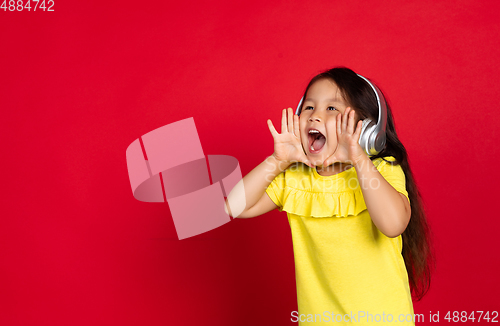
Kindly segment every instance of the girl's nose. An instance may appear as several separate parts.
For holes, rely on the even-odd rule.
[[[321,122],[321,119],[320,118],[315,116],[311,116],[311,118],[310,116],[308,120],[311,121],[309,122],[316,121]]]

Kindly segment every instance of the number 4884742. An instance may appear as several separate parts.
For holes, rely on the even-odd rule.
[[[24,2],[21,0],[4,0],[0,8],[6,11],[38,11],[54,11],[53,7],[54,7],[54,0],[25,0]]]
[[[465,311],[448,311],[444,319],[450,322],[466,322],[470,321],[475,322],[481,322],[481,321],[492,322],[498,323],[498,311],[473,311],[469,314]]]

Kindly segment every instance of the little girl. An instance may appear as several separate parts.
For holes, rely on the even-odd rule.
[[[281,134],[277,132],[269,119],[267,124],[274,139],[274,153],[244,177],[228,196],[226,209],[241,212],[234,217],[246,218],[258,216],[277,208],[287,214],[292,233],[298,302],[298,312],[292,312],[292,321],[302,324],[338,323],[342,324],[355,322],[366,325],[394,322],[405,325],[414,325],[412,294],[419,301],[429,288],[433,260],[429,238],[429,231],[419,193],[409,166],[406,150],[397,136],[391,111],[387,104],[386,141],[378,154],[368,153],[359,144],[363,120],[378,121],[379,106],[376,93],[367,80],[346,68],[334,68],[315,76],[308,84],[296,116],[290,108],[282,112]]]

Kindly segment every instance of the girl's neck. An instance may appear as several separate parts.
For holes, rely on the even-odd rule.
[[[316,167],[316,169],[319,175],[324,176],[329,176],[337,174],[342,172],[352,167],[352,165],[346,163],[342,163],[338,162],[331,165],[327,167]]]

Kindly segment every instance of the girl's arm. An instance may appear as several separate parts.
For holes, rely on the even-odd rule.
[[[278,207],[268,196],[265,191],[274,178],[288,167],[292,163],[280,162],[273,154],[267,158],[244,177],[232,190],[228,196],[226,202],[226,213],[233,217],[246,218],[258,216],[277,208]],[[231,207],[234,212],[235,217],[231,211]],[[235,212],[241,212],[239,215]]]
[[[411,214],[410,204],[408,200],[404,195],[400,193],[391,185],[387,181],[376,168],[365,152],[354,164],[366,206],[373,222],[378,229],[388,237],[396,237],[402,234],[409,222]]]
[[[370,159],[358,143],[362,127],[362,121],[355,122],[354,110],[348,107],[343,114],[337,114],[336,125],[338,142],[338,146],[335,152],[324,162],[323,166],[328,166],[333,163],[338,162],[345,162],[350,163],[355,167],[364,200],[372,220],[376,227],[388,237],[396,237],[403,233],[409,221],[411,214],[411,210],[410,205],[406,197],[389,184],[375,167]]]
[[[278,207],[269,197],[265,192],[266,189],[276,176],[287,168],[294,162],[302,162],[310,166],[310,163],[305,154],[301,143],[299,125],[299,117],[293,113],[293,109],[283,110],[282,115],[281,134],[277,132],[270,119],[267,123],[274,140],[274,153],[250,172],[241,180],[236,185],[229,194],[226,201],[225,210],[231,216],[244,218],[258,216]]]

